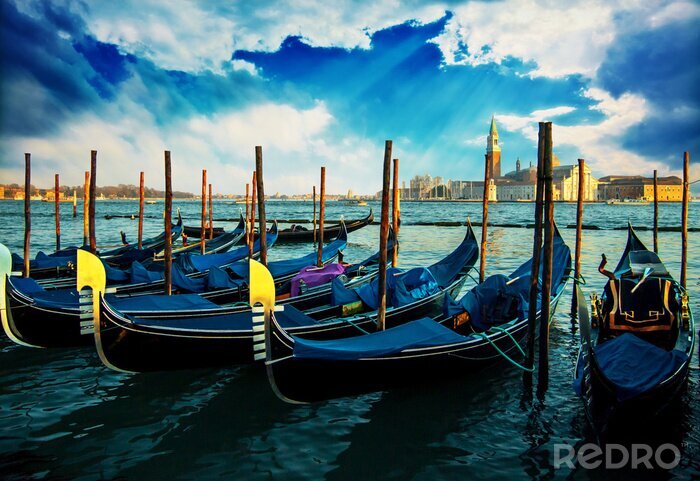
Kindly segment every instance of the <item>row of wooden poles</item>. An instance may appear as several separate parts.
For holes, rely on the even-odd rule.
[[[541,122],[539,126],[535,222],[529,303],[525,382],[531,384],[534,361],[538,290],[539,269],[543,250],[542,295],[539,336],[538,391],[543,392],[547,389],[549,368],[548,362],[550,306],[554,225],[552,122]],[[385,329],[387,255],[392,152],[392,140],[386,140],[385,146],[383,173],[380,233],[378,287],[379,304],[378,329]],[[256,145],[250,209],[248,202],[250,186],[246,183],[246,226],[249,257],[253,256],[255,213],[255,204],[258,200],[260,259],[263,264],[267,265],[266,222],[262,147]],[[95,203],[97,164],[97,152],[93,150],[91,154],[90,171],[85,173],[84,206],[84,244],[89,244],[90,251],[96,253],[95,224]],[[172,293],[172,184],[170,151],[165,151],[165,290],[168,295]],[[689,153],[684,152],[683,173],[681,285],[686,287],[688,209],[689,195]],[[575,283],[581,279],[580,264],[583,217],[584,177],[585,159],[578,159],[578,193],[574,274]],[[31,170],[31,154],[25,153],[25,208],[24,275],[29,277],[29,249],[31,230],[30,198]],[[490,173],[488,158],[486,158],[482,212],[483,217],[479,277],[481,283],[485,277]],[[314,242],[318,242],[317,265],[323,266],[322,257],[324,234],[326,168],[321,167],[321,180],[319,233],[316,237],[316,188],[313,186]],[[400,224],[398,178],[399,160],[394,158],[392,225],[397,237]],[[206,170],[202,172],[201,252],[205,253],[206,234],[207,194]],[[140,173],[138,248],[142,247],[144,200],[144,172]],[[654,251],[658,253],[658,183],[656,169],[654,175]],[[56,247],[60,249],[59,179],[56,173],[55,183]],[[208,237],[213,239],[212,185],[208,184],[209,214]],[[392,264],[397,266],[398,242],[394,242]],[[573,295],[572,314],[576,311],[575,299]]]

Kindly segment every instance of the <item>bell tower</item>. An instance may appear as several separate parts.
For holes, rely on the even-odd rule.
[[[501,150],[498,141],[498,132],[497,130],[494,116],[492,116],[490,130],[487,140],[486,152],[491,174],[491,178],[497,178],[501,177]]]

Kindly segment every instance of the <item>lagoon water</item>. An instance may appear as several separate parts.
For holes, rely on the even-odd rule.
[[[590,438],[581,401],[572,392],[571,378],[578,347],[578,334],[569,317],[570,283],[555,314],[551,335],[551,385],[543,401],[527,395],[522,388],[521,373],[504,362],[481,372],[465,372],[463,377],[437,385],[409,387],[308,405],[290,405],[276,399],[260,366],[237,366],[215,369],[143,374],[117,373],[103,366],[91,348],[38,350],[17,346],[4,336],[0,340],[0,479],[251,479],[405,480],[464,479],[612,479],[612,472],[552,468],[555,443],[581,444]],[[681,463],[669,472],[624,469],[614,472],[614,479],[699,479],[700,473],[700,379],[697,351],[693,357],[689,386],[670,415],[648,432],[644,419],[626,442],[672,443],[681,449]],[[461,227],[414,226],[421,222],[481,219],[479,203],[419,203],[403,202],[400,265],[410,267],[435,262],[455,247],[466,231]],[[586,294],[600,291],[605,280],[596,270],[602,251],[614,267],[625,244],[626,231],[611,229],[627,225],[652,227],[652,206],[585,205],[585,224],[599,225],[603,230],[584,232],[582,264]],[[494,227],[489,230],[486,273],[508,273],[532,254],[532,230]],[[103,216],[137,214],[137,201],[102,201],[97,204],[97,244],[118,243],[120,229],[135,241],[137,221],[126,218],[107,220]],[[23,203],[0,201],[0,241],[19,254],[23,243]],[[54,249],[53,204],[32,202],[32,252]],[[377,249],[379,227],[374,225],[350,234],[345,259],[350,262],[362,259]],[[688,286],[693,310],[700,313],[700,233],[689,234]],[[491,223],[532,224],[533,204],[491,204],[489,214]],[[680,232],[660,232],[660,254],[670,271],[678,276],[680,261]],[[267,218],[311,218],[311,202],[269,202]],[[81,204],[78,218],[71,218],[71,204],[62,204],[62,245],[78,244],[82,239]],[[145,236],[156,235],[162,230],[162,204],[146,205]],[[367,209],[328,202],[328,219],[362,217]],[[269,252],[272,260],[309,253],[310,245],[277,245]],[[680,204],[660,206],[660,225],[680,226]],[[187,224],[198,224],[199,202],[175,200]],[[559,226],[575,223],[575,204],[556,204],[555,213]],[[215,217],[236,217],[240,206],[222,200],[214,204]],[[700,226],[700,208],[691,203],[690,227]],[[573,251],[574,229],[561,229]],[[641,239],[651,246],[651,231],[638,231]],[[379,205],[371,201],[377,218]]]

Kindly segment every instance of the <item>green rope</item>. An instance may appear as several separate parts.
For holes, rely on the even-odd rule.
[[[519,344],[513,337],[511,333],[507,330],[497,326],[495,326],[491,329],[496,331],[505,333],[511,340],[523,356],[527,356],[525,352]]]
[[[529,372],[534,372],[534,368],[529,368],[522,365],[517,362],[510,357],[504,352],[486,335],[482,333],[476,333],[479,335],[493,346],[496,351],[503,357],[513,365],[518,368],[524,371]],[[521,352],[522,352],[522,348],[515,342],[514,342]],[[509,338],[513,339],[511,335],[509,334]]]

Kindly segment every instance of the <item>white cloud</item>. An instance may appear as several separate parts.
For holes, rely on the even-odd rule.
[[[248,72],[251,76],[258,76],[259,73],[257,67],[253,63],[243,60],[239,59],[235,59],[231,61],[232,69],[236,71],[244,71]]]
[[[556,115],[572,111],[572,107],[563,107],[533,112],[527,116],[511,115],[501,115],[496,118],[503,128],[510,131],[519,131],[522,135],[536,143],[538,134],[537,122],[554,119],[553,138],[555,152],[558,145],[567,145],[575,147],[586,160],[590,167],[599,174],[637,174],[657,169],[663,175],[669,174],[670,170],[664,162],[651,159],[621,148],[621,140],[628,129],[644,121],[651,113],[649,106],[643,97],[632,94],[625,94],[616,99],[602,89],[591,88],[585,92],[586,96],[598,102],[591,108],[601,111],[606,117],[598,123],[566,126],[556,124]]]
[[[546,0],[505,0],[497,2],[470,2],[453,8],[454,16],[448,23],[444,32],[433,40],[441,50],[447,65],[479,65],[491,63],[500,64],[510,57],[536,65],[527,73],[531,76],[561,77],[574,74],[580,74],[593,79],[607,52],[620,32],[659,27],[676,21],[700,16],[700,6],[685,1],[669,2],[665,1],[627,0],[610,1],[584,0],[553,2]]]

